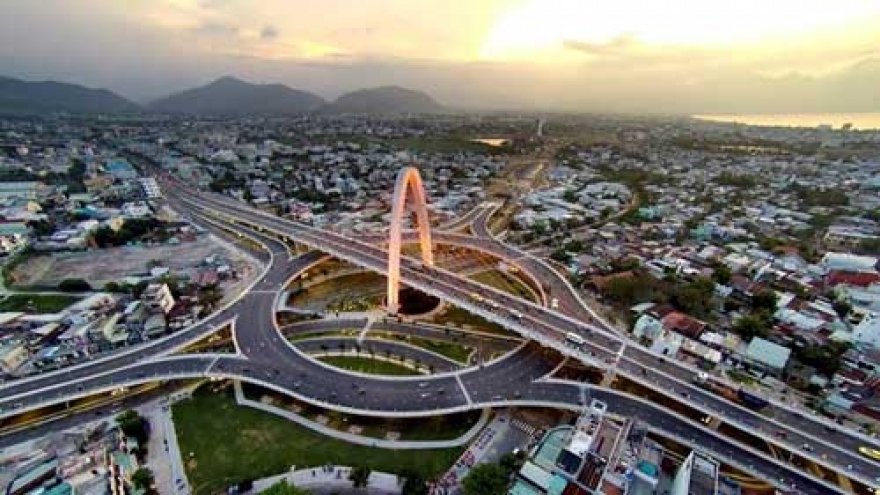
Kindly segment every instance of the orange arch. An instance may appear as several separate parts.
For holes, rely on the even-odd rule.
[[[389,247],[387,293],[387,311],[391,314],[396,314],[399,308],[400,262],[402,231],[407,197],[411,197],[415,213],[423,264],[432,267],[434,263],[430,227],[423,184],[418,170],[414,167],[406,167],[398,173],[393,196],[392,213],[389,234]]]

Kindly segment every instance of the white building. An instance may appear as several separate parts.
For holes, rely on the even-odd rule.
[[[820,262],[819,265],[826,273],[833,270],[856,272],[877,272],[878,258],[871,256],[864,256],[847,253],[827,252]]]
[[[860,343],[871,346],[875,348],[880,348],[880,313],[869,312],[855,328],[853,332],[853,336],[854,340]]]

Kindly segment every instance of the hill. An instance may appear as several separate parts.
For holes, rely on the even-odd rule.
[[[445,109],[430,96],[423,92],[395,86],[384,86],[375,88],[358,90],[342,95],[332,103],[319,110],[324,113],[356,113],[379,114],[421,113],[441,113]]]
[[[270,114],[294,114],[312,111],[325,103],[323,99],[309,92],[293,89],[281,84],[253,84],[231,77],[223,77],[204,86],[191,89],[166,97],[150,104],[148,109],[159,112],[213,115]]]
[[[126,113],[140,111],[140,106],[106,89],[95,89],[73,84],[50,81],[27,81],[6,77],[0,77],[0,113],[9,114],[39,114],[57,112],[84,113]]]

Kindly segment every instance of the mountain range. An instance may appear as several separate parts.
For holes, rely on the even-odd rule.
[[[316,112],[324,114],[354,113],[365,114],[436,113],[445,109],[425,92],[393,86],[357,90],[343,95],[330,103],[317,95],[280,84],[255,84],[227,76],[204,85],[167,96],[144,106],[140,106],[108,90],[87,88],[79,85],[56,82],[30,82],[0,76],[0,113],[28,114],[64,111],[75,113],[119,113],[142,112],[221,116],[246,115],[284,115]]]
[[[140,111],[140,106],[108,90],[87,88],[79,85],[50,81],[33,82],[0,76],[0,113],[9,114],[25,114],[59,112],[82,113],[126,113]]]

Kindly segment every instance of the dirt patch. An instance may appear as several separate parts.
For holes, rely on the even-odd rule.
[[[257,271],[252,266],[252,260],[229,248],[211,235],[203,235],[194,240],[175,245],[149,246],[127,246],[114,248],[71,253],[59,253],[32,257],[17,267],[13,275],[18,285],[31,285],[54,286],[64,279],[74,278],[87,280],[94,287],[101,287],[109,281],[118,281],[127,277],[145,274],[148,270],[148,264],[155,260],[177,272],[189,270],[209,256],[217,256],[227,259],[241,275],[243,279]]]

